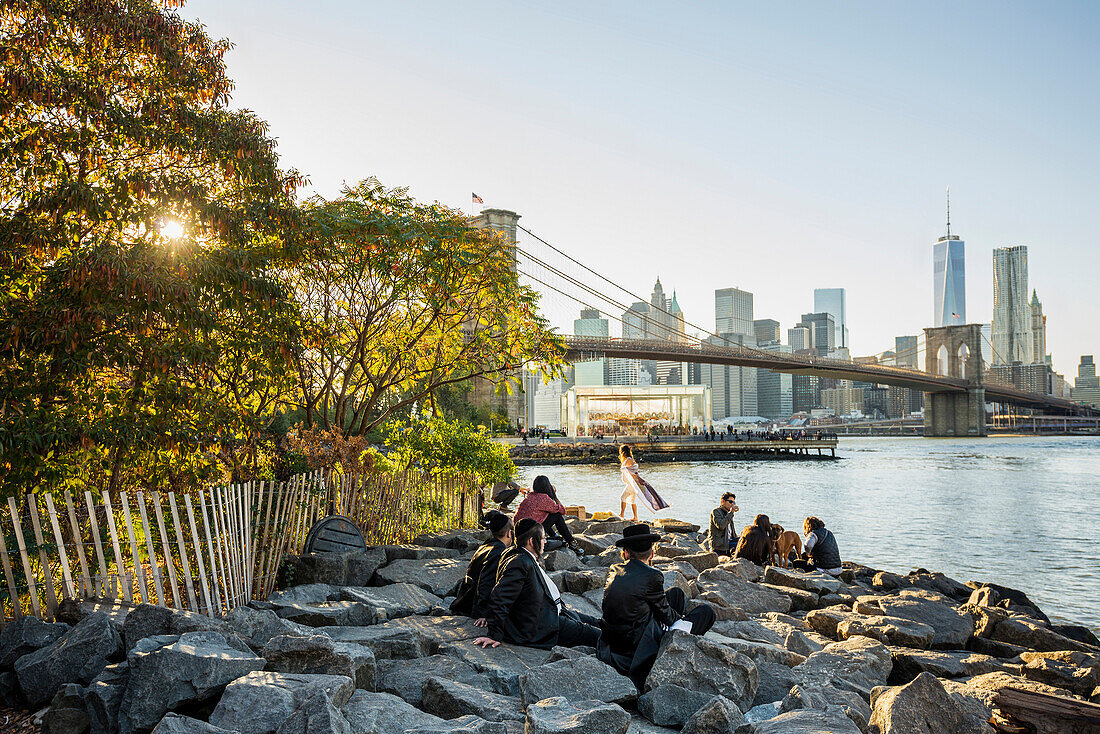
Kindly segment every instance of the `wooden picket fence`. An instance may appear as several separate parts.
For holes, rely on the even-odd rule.
[[[0,507],[0,561],[5,579],[0,584],[0,622],[28,615],[53,620],[60,600],[102,599],[149,603],[216,616],[253,599],[263,599],[274,590],[278,570],[286,554],[300,553],[308,531],[316,521],[328,514],[346,514],[358,522],[370,544],[405,542],[418,533],[472,525],[477,520],[476,483],[464,478],[438,479],[415,472],[356,476],[318,473],[296,476],[285,482],[255,481],[181,494],[143,491],[75,497],[70,493],[26,495],[21,502],[9,497],[6,508]]]

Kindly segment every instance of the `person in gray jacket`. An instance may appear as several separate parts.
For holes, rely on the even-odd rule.
[[[736,504],[736,495],[731,492],[727,492],[722,495],[720,505],[712,511],[709,526],[709,545],[711,550],[721,556],[729,556],[737,534],[733,522],[735,513],[740,509]]]

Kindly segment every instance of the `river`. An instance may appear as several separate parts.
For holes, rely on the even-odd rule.
[[[841,438],[837,461],[753,460],[641,464],[644,475],[672,506],[657,516],[678,518],[703,525],[724,490],[736,492],[740,509],[736,519],[738,531],[760,512],[789,529],[800,530],[805,515],[818,515],[836,535],[843,558],[903,575],[916,566],[943,572],[961,581],[975,580],[1001,584],[1025,591],[1055,622],[1086,624],[1100,634],[1100,437],[996,437],[984,439]],[[537,474],[549,475],[563,503],[584,505],[590,513],[604,509],[618,513],[621,483],[616,465],[519,467],[519,481],[526,487]],[[655,518],[646,505],[638,507],[641,520]]]

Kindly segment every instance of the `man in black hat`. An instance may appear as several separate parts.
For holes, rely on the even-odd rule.
[[[546,540],[546,529],[531,517],[517,522],[515,529],[515,545],[501,556],[495,584],[485,607],[487,633],[473,642],[484,647],[496,647],[503,641],[520,645],[548,649],[557,645],[566,647],[595,646],[600,634],[598,620],[567,609],[557,588],[538,562]]]
[[[478,626],[485,626],[484,609],[495,582],[501,555],[512,545],[514,525],[508,515],[492,509],[482,518],[481,525],[490,531],[492,537],[478,548],[471,560],[464,578],[460,584],[454,600],[451,605],[451,610],[454,614],[473,617],[477,620]]]
[[[615,543],[622,551],[623,563],[611,567],[603,598],[602,634],[597,647],[597,657],[631,678],[640,692],[644,689],[644,683],[656,658],[662,637],[668,629],[678,629],[700,635],[709,630],[716,620],[716,614],[709,605],[701,604],[686,612],[686,596],[680,588],[663,589],[663,574],[650,565],[654,554],[653,545],[661,538],[645,524],[635,524],[624,529],[623,538]]]

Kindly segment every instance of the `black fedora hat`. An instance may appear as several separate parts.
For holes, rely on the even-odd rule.
[[[621,548],[637,549],[642,549],[647,545],[651,545],[661,539],[661,535],[653,532],[648,524],[641,523],[629,526],[623,530],[623,538],[616,541],[615,545]]]

